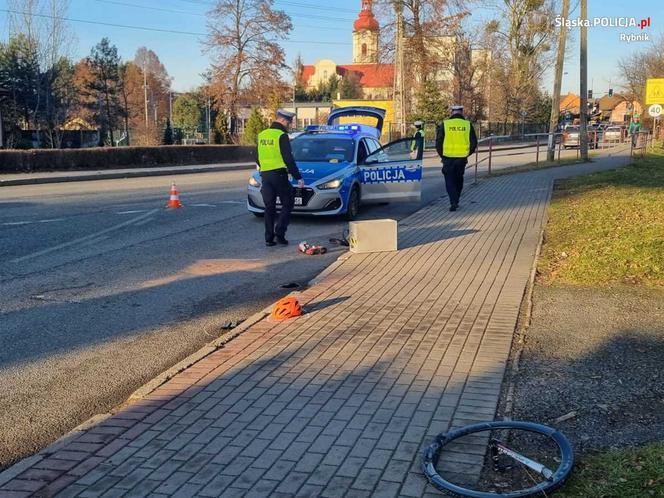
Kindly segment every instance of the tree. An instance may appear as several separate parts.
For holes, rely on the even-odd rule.
[[[36,122],[36,116],[39,99],[38,84],[40,76],[37,51],[34,46],[25,35],[18,35],[9,41],[8,45],[0,45],[0,85],[8,90],[10,95],[11,109],[15,119],[22,119],[24,126],[28,127]]]
[[[491,37],[494,56],[492,60],[493,70],[491,76],[493,101],[490,107],[499,113],[505,122],[520,122],[539,97],[541,77],[546,69],[545,58],[551,50],[551,44],[554,33],[553,25],[550,21],[554,15],[550,3],[545,0],[502,0],[502,6],[498,11],[499,18],[488,23],[486,30]]]
[[[155,52],[144,47],[140,47],[137,51],[133,61],[133,63],[140,72],[142,91],[144,80],[147,85],[148,125],[153,125],[158,128],[165,120],[168,115],[169,99],[170,88],[172,79],[169,75],[166,69]],[[144,121],[145,107],[145,96],[143,92],[140,92],[140,99],[141,115]]]
[[[339,86],[339,90],[342,99],[357,99],[361,98],[362,94],[362,88],[360,84],[360,80],[356,73],[350,72],[343,77],[342,76]]]
[[[472,121],[479,121],[486,118],[486,98],[489,76],[491,69],[490,51],[481,49],[473,50],[471,40],[464,32],[459,31],[457,35],[451,63],[452,75],[451,101],[455,104],[464,105],[465,116]]]
[[[36,56],[38,72],[31,88],[36,94],[31,120],[24,120],[22,126],[40,131],[45,128],[45,144],[51,147],[59,147],[62,135],[61,130],[71,110],[67,106],[74,105],[75,99],[70,86],[72,64],[68,57],[72,44],[72,37],[65,20],[60,14],[67,11],[71,0],[7,0],[9,11],[9,28],[10,38],[22,37]]]
[[[253,108],[245,127],[242,143],[249,145],[257,145],[257,137],[259,133],[267,128],[268,124],[264,118],[259,108]]]
[[[48,97],[44,112],[44,118],[46,126],[46,132],[47,144],[52,148],[60,148],[62,144],[63,128],[72,115],[76,106],[78,99],[74,84],[74,78],[75,72],[74,65],[67,59],[63,57],[48,71],[45,78],[46,84],[45,92]]]
[[[110,135],[111,146],[115,143],[113,130],[117,128],[119,119],[124,116],[124,108],[119,100],[122,93],[120,68],[121,62],[116,46],[110,44],[109,38],[103,38],[101,42],[94,47],[88,59],[90,64],[93,78],[89,83],[89,90],[97,93],[99,100],[98,112],[96,116],[104,137],[106,130]]]
[[[175,100],[173,104],[173,124],[177,127],[189,133],[195,132],[199,127],[202,117],[202,111],[196,99],[189,95],[180,95]]]
[[[165,130],[164,131],[163,144],[166,145],[173,145],[174,143],[173,130],[171,126],[170,119],[167,119],[166,124]]]
[[[441,122],[447,114],[448,103],[443,96],[439,88],[437,83],[432,80],[426,80],[422,85],[416,95],[416,100],[417,104],[416,111],[411,117],[411,121],[420,120],[431,122]]]
[[[216,86],[222,93],[219,100],[223,101],[231,116],[231,133],[236,134],[234,126],[237,120],[238,108],[243,91],[253,86],[268,86],[281,80],[279,72],[286,68],[284,51],[276,40],[287,38],[292,28],[291,18],[283,11],[273,9],[273,0],[217,0],[213,8],[208,14],[208,37],[206,43],[206,49],[213,54],[214,60],[212,68],[213,77],[217,82]]]
[[[646,80],[649,78],[660,78],[664,76],[664,35],[657,39],[648,47],[632,54],[619,60],[618,66],[626,96],[629,100],[634,100],[643,105],[645,102],[645,94]]]

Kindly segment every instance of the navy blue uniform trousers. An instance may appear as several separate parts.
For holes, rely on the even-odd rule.
[[[276,170],[261,172],[262,185],[261,192],[265,208],[264,220],[265,222],[265,238],[266,242],[272,242],[275,236],[284,237],[286,233],[290,219],[290,215],[294,204],[294,190],[288,178],[288,173],[286,168]],[[276,200],[278,196],[282,204],[278,217],[277,214],[277,207]]]

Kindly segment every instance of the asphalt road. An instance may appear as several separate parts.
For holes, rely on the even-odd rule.
[[[305,284],[341,254],[341,248],[324,256],[303,256],[293,247],[265,248],[262,221],[248,213],[245,206],[247,171],[0,188],[0,337],[0,428],[0,468],[40,449],[94,414],[106,412],[126,399],[138,387],[220,335],[225,322],[244,319],[288,292],[279,286],[293,282]],[[366,207],[360,218],[402,218],[442,195],[444,186],[437,161],[429,160],[425,169],[422,203]],[[339,237],[347,223],[340,219],[294,217],[288,235],[291,241],[327,242],[330,237]],[[171,180],[177,182],[185,208],[165,210]]]

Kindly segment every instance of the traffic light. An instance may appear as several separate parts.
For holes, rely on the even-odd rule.
[[[613,96],[613,89],[611,88],[609,88],[608,95],[609,97]]]
[[[593,97],[593,90],[588,90],[588,98],[590,101]]]

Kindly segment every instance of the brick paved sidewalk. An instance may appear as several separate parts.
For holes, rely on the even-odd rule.
[[[439,433],[453,427],[494,418],[518,312],[533,260],[555,176],[615,167],[622,158],[610,158],[590,165],[495,178],[466,189],[460,211],[449,214],[445,198],[427,207],[400,223],[400,250],[396,253],[351,255],[300,296],[308,312],[303,317],[279,324],[264,319],[145,398],[102,422],[8,481],[0,476],[0,496],[8,498],[28,496],[234,496],[283,497],[439,496],[419,472],[420,449]],[[476,475],[483,456],[461,447],[453,469],[461,473]]]

